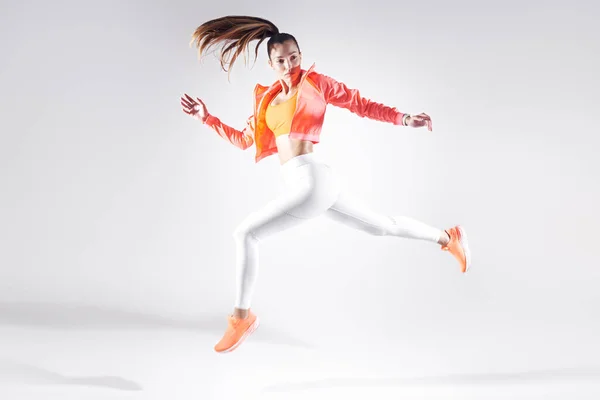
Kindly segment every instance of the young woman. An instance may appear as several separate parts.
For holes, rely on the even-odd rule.
[[[449,252],[459,261],[461,272],[466,272],[470,266],[470,255],[464,230],[459,225],[443,231],[407,217],[382,215],[357,204],[339,188],[335,174],[329,166],[314,155],[313,144],[318,144],[327,104],[343,107],[360,116],[401,126],[433,128],[428,114],[411,115],[362,97],[358,91],[314,70],[314,63],[307,71],[301,68],[302,54],[294,36],[281,32],[272,22],[260,18],[245,16],[228,16],[206,22],[196,29],[191,42],[196,44],[200,56],[215,44],[228,43],[221,50],[221,66],[226,72],[225,64],[231,67],[237,58],[253,40],[259,40],[254,51],[257,56],[259,44],[268,38],[267,47],[269,62],[278,79],[269,87],[257,85],[254,92],[254,114],[248,118],[246,127],[240,131],[225,124],[209,112],[201,99],[184,94],[181,99],[183,111],[213,129],[223,138],[241,149],[248,149],[254,144],[256,148],[255,163],[272,154],[279,154],[283,193],[243,220],[234,232],[237,255],[236,267],[237,281],[237,293],[233,314],[228,316],[228,326],[224,335],[214,348],[218,353],[235,350],[258,326],[258,318],[250,309],[252,294],[257,275],[259,259],[259,242],[271,235],[299,225],[309,219],[324,215],[336,221],[372,235],[391,236],[429,241],[441,245],[441,249]]]

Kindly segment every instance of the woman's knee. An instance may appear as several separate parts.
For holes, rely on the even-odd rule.
[[[237,226],[234,230],[232,235],[234,239],[238,242],[245,242],[251,240],[257,241],[258,239],[251,226],[248,222],[244,221]]]

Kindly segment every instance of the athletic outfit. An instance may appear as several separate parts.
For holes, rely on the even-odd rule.
[[[313,153],[296,156],[284,163],[280,169],[282,192],[260,209],[249,214],[236,228],[234,234],[236,249],[236,308],[249,310],[248,318],[238,319],[228,315],[229,324],[224,336],[214,347],[217,352],[233,351],[250,334],[258,327],[258,317],[250,310],[252,294],[258,271],[260,241],[272,235],[297,226],[312,218],[323,216],[372,235],[391,236],[422,240],[437,243],[443,235],[443,231],[408,217],[383,215],[375,212],[357,202],[341,189],[335,171]],[[303,71],[297,93],[291,98],[277,105],[270,104],[281,90],[279,80],[269,87],[256,86],[254,114],[248,119],[246,129],[239,131],[224,124],[216,117],[209,115],[204,122],[226,140],[245,150],[256,143],[256,162],[277,152],[275,138],[282,135],[318,143],[327,104],[343,107],[360,116],[400,125],[404,114],[392,108],[361,97],[358,91],[314,71],[314,65],[307,71]],[[445,231],[451,238],[450,244],[441,248],[456,256],[464,273],[469,268],[470,258],[464,230],[458,226]]]

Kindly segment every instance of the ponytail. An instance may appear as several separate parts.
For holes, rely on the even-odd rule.
[[[255,61],[258,56],[258,48],[263,41],[268,38],[272,38],[279,34],[279,29],[271,22],[261,18],[246,16],[228,16],[208,21],[199,26],[192,35],[190,46],[195,45],[198,49],[198,54],[199,58],[214,46],[223,43],[219,58],[221,66],[224,71],[229,73],[233,65],[240,54],[249,48],[249,43],[254,40],[258,40],[255,50]]]

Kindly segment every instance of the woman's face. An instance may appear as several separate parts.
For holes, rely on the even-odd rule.
[[[271,50],[269,64],[275,71],[279,79],[292,80],[300,74],[301,70],[301,53],[293,40],[288,40],[283,43],[276,43]]]

